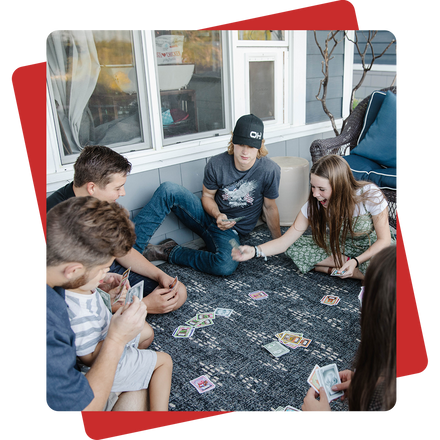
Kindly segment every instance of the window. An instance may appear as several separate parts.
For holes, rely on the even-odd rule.
[[[142,79],[142,67],[141,56],[135,52],[134,34],[129,31],[58,31],[49,35],[47,42],[47,58],[49,85],[53,99],[54,116],[58,123],[58,141],[62,148],[62,163],[72,163],[85,145],[105,145],[116,148],[121,152],[139,149],[151,148],[149,125],[142,122],[148,119],[148,109],[146,99],[139,100],[140,96],[146,96]]]
[[[246,31],[240,30],[242,31],[238,31],[238,40],[257,41],[284,41],[285,37],[285,31],[279,30],[244,30]]]
[[[271,125],[274,129],[289,122],[289,110],[285,103],[289,87],[289,44],[286,31],[266,31],[234,31],[236,49],[234,59],[234,78],[235,84],[244,84],[234,89],[235,106],[237,118],[242,114],[253,113],[264,121],[268,129]]]
[[[195,139],[226,132],[225,109],[225,89],[222,33],[218,31],[155,31],[156,59],[160,92],[161,117],[162,121],[163,137],[165,145],[191,139]]]
[[[275,119],[275,103],[274,90],[275,82],[274,61],[249,61],[249,79],[250,113],[257,115],[263,120],[271,120]]]

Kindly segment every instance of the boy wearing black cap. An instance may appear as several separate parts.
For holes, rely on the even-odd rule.
[[[273,239],[281,236],[278,208],[274,200],[278,197],[281,168],[266,156],[268,152],[264,145],[264,123],[257,117],[251,114],[242,116],[237,122],[228,146],[228,151],[212,157],[205,167],[201,201],[191,192],[179,185],[169,182],[162,183],[151,199],[134,220],[137,239],[134,247],[151,261],[164,260],[170,263],[191,267],[202,272],[218,275],[231,275],[239,264],[231,258],[231,240],[240,241],[240,237],[249,234],[255,226],[263,209]],[[158,245],[149,245],[149,240],[171,210],[181,222],[204,240],[206,245],[206,250],[198,250],[182,247],[170,238]]]

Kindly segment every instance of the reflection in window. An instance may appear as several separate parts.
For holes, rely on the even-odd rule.
[[[133,46],[132,33],[128,31],[56,31],[49,36],[47,42],[47,61],[56,113],[59,123],[64,153],[65,156],[76,154],[86,145],[122,146],[142,142],[143,138],[140,120],[140,111],[138,99],[138,84]],[[73,162],[73,157],[66,162]]]
[[[222,40],[220,31],[155,31],[156,55],[161,102],[163,133],[164,139],[174,137],[225,129],[224,94]]]
[[[239,30],[238,33],[238,39],[241,40],[269,41],[284,41],[285,37],[285,31],[281,30]]]

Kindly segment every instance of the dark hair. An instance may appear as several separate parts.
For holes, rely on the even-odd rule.
[[[125,176],[131,171],[131,164],[126,158],[110,148],[103,146],[86,146],[81,152],[74,165],[74,178],[73,182],[75,187],[80,187],[92,181],[101,188],[104,188],[111,180],[113,174],[121,174]]]
[[[47,213],[47,258],[46,263],[48,267],[70,262],[81,263],[87,268],[103,264],[113,257],[121,257],[127,254],[135,243],[136,238],[134,230],[134,224],[130,221],[128,211],[117,203],[109,203],[90,196],[71,198],[57,205]]]
[[[354,366],[355,372],[349,388],[349,410],[368,410],[379,394],[379,405],[377,409],[388,410],[394,406],[396,401],[396,246],[392,245],[384,249],[372,258],[365,277],[365,288],[362,301],[361,326],[361,341],[357,353]]]

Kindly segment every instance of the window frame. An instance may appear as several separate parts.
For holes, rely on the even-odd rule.
[[[231,131],[238,117],[245,114],[236,97],[243,91],[243,76],[237,76],[237,56],[244,57],[240,51],[236,31],[222,31],[224,69],[225,111],[225,120],[227,127],[227,133],[199,139],[194,139],[163,146],[160,107],[160,93],[157,86],[158,82],[155,59],[154,31],[137,31],[140,39],[145,72],[146,91],[149,97],[148,106],[152,148],[148,150],[131,151],[122,154],[132,163],[132,174],[158,169],[200,159],[205,159],[225,151],[230,138]],[[284,42],[267,42],[267,46],[282,45],[288,55],[283,67],[287,72],[285,79],[285,94],[286,98],[284,123],[279,125],[265,123],[265,137],[267,145],[278,142],[300,139],[306,136],[320,136],[325,132],[332,132],[330,121],[305,125],[306,98],[306,77],[307,31],[286,31]],[[47,192],[53,191],[73,179],[73,163],[62,164],[56,132],[58,128],[55,123],[51,101],[49,96],[51,84],[47,84]],[[344,99],[350,99],[352,79],[353,60],[346,55],[344,82]],[[261,46],[261,42],[252,42],[254,47]],[[342,125],[342,118],[336,121],[338,125]],[[272,51],[273,47],[265,47]],[[295,100],[288,97],[294,96]],[[175,140],[180,141],[176,136]]]

